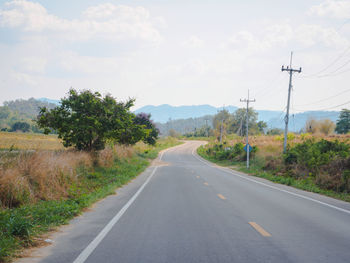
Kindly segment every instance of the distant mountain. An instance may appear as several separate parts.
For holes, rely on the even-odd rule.
[[[142,112],[149,113],[152,115],[152,119],[156,122],[165,123],[170,120],[182,119],[195,118],[202,117],[208,115],[214,115],[220,110],[224,107],[219,107],[217,108],[210,105],[204,105],[182,106],[173,106],[166,104],[162,104],[164,105],[154,106],[150,105],[140,108],[135,111],[136,114]],[[224,108],[232,113],[238,108],[234,106],[228,106]]]
[[[37,98],[39,99],[35,99],[39,101],[53,104],[58,105],[60,104],[60,100],[56,100],[45,98]]]
[[[333,121],[334,122],[336,122],[339,117],[340,112],[334,111],[309,111],[305,112],[296,114],[291,114],[289,120],[289,130],[298,132],[299,131],[305,127],[305,124],[308,119],[317,119],[315,120],[329,119]],[[284,113],[280,115],[280,116],[272,118],[271,119],[266,121],[268,125],[269,128],[284,128],[285,124],[284,120],[285,114],[286,113]]]
[[[204,115],[210,121],[215,114],[224,107],[214,107],[210,105],[179,106],[173,106],[166,104],[158,106],[153,106],[149,105],[136,110],[135,113],[145,112],[151,114],[154,121],[158,123],[159,128],[164,131],[168,128],[172,127],[177,131],[181,133],[189,131],[202,126],[205,122]],[[323,119],[329,119],[336,123],[340,113],[336,111],[310,111],[291,115],[290,114],[289,130],[297,132],[304,128],[307,120],[311,118],[318,120]],[[266,122],[269,128],[284,128],[284,121],[285,113],[281,111],[257,110],[258,114],[258,120]],[[233,106],[227,106],[225,109],[232,113],[239,107]]]

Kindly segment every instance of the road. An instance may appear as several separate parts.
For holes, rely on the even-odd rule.
[[[131,262],[135,263],[158,262],[350,262],[350,204],[341,201],[270,182],[263,179],[245,175],[225,168],[221,168],[202,159],[194,151],[202,143],[194,141],[166,150],[158,161],[135,180],[106,199],[100,202],[96,206],[55,235],[53,245],[43,248],[32,258],[20,260],[23,262],[45,262],[56,263],[61,262],[88,263]]]

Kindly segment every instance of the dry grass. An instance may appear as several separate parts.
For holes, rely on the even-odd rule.
[[[64,149],[62,142],[56,135],[33,134],[31,133],[20,133],[0,132],[0,149],[7,149],[30,150],[60,150]]]
[[[57,200],[68,197],[69,193],[69,187],[77,181],[78,174],[76,168],[80,166],[91,168],[93,164],[93,158],[89,154],[84,152],[66,151],[57,152],[49,151],[37,151],[32,153],[21,153],[7,158],[7,162],[0,167],[0,202],[2,207],[15,207],[25,203],[33,203],[39,200]]]
[[[14,153],[10,152],[0,155],[0,207],[16,207],[23,204],[34,203],[40,200],[57,200],[69,198],[71,187],[80,183],[78,179],[79,176],[77,168],[82,167],[86,170],[93,169],[95,164],[101,167],[112,167],[116,159],[126,159],[132,157],[134,153],[133,147],[119,146],[109,147],[95,154],[70,150],[62,151],[55,151],[39,150],[31,152],[24,151]]]

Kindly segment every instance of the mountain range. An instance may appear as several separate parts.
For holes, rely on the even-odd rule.
[[[198,121],[202,116],[214,115],[219,111],[223,109],[223,107],[216,107],[209,105],[178,106],[173,106],[166,104],[156,106],[150,105],[142,107],[136,110],[135,113],[145,112],[151,114],[153,120],[156,122],[161,124],[173,122],[175,120],[183,120],[192,118],[193,122],[202,123],[204,120]],[[329,119],[336,123],[339,116],[339,111],[308,111],[290,115],[290,122],[289,129],[292,131],[299,131],[304,128],[306,121],[311,118],[316,120]],[[266,122],[269,128],[284,128],[284,121],[285,113],[281,111],[261,110],[256,110],[258,113],[258,120]],[[226,106],[225,109],[232,113],[239,108],[235,106]]]
[[[155,122],[160,124],[164,124],[178,120],[193,119],[194,123],[202,124],[205,120],[195,121],[201,119],[205,116],[214,115],[219,111],[220,111],[224,108],[232,113],[238,109],[236,106],[216,107],[208,105],[174,106],[163,104],[158,106],[148,105],[135,110],[135,114],[143,112],[150,114]],[[290,122],[289,129],[292,131],[299,131],[304,128],[306,121],[311,118],[319,120],[324,119],[329,119],[336,123],[339,116],[339,111],[309,111],[290,115]],[[269,128],[284,128],[284,119],[285,113],[281,111],[261,110],[256,110],[258,113],[258,120],[266,122]],[[59,104],[59,100],[53,100],[45,98],[40,98],[39,101],[50,103]]]

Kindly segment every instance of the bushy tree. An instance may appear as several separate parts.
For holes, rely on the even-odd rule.
[[[134,124],[135,115],[129,111],[135,101],[131,98],[126,102],[117,102],[114,98],[109,95],[102,97],[100,93],[87,90],[81,92],[71,89],[68,94],[68,97],[61,99],[60,105],[53,109],[49,110],[45,107],[40,108],[40,112],[37,118],[37,123],[40,128],[43,128],[46,134],[55,130],[63,141],[65,147],[73,146],[79,150],[84,150],[89,151],[103,149],[105,145],[106,140],[110,139],[123,144],[132,144],[144,138],[146,132],[141,125]]]
[[[29,124],[26,122],[15,122],[11,127],[11,131],[16,131],[29,132],[30,130],[30,124]]]
[[[340,114],[338,121],[337,120],[335,131],[340,134],[344,134],[349,132],[350,130],[350,110],[346,109],[343,109]]]
[[[148,130],[146,135],[143,140],[144,140],[145,143],[153,145],[155,144],[159,134],[159,130],[156,127],[156,126],[151,119],[151,115],[150,114],[142,113],[138,113],[134,119],[134,123],[138,125],[142,125],[144,128]]]
[[[239,108],[233,113],[229,123],[229,133],[236,133],[240,135],[245,135],[246,133],[246,109],[244,108]],[[251,134],[255,134],[259,132],[259,129],[257,121],[258,117],[258,113],[252,108],[249,108],[248,111],[249,120],[248,121],[249,129],[249,133]],[[264,124],[263,122],[259,124],[263,127],[261,128],[264,129]]]

